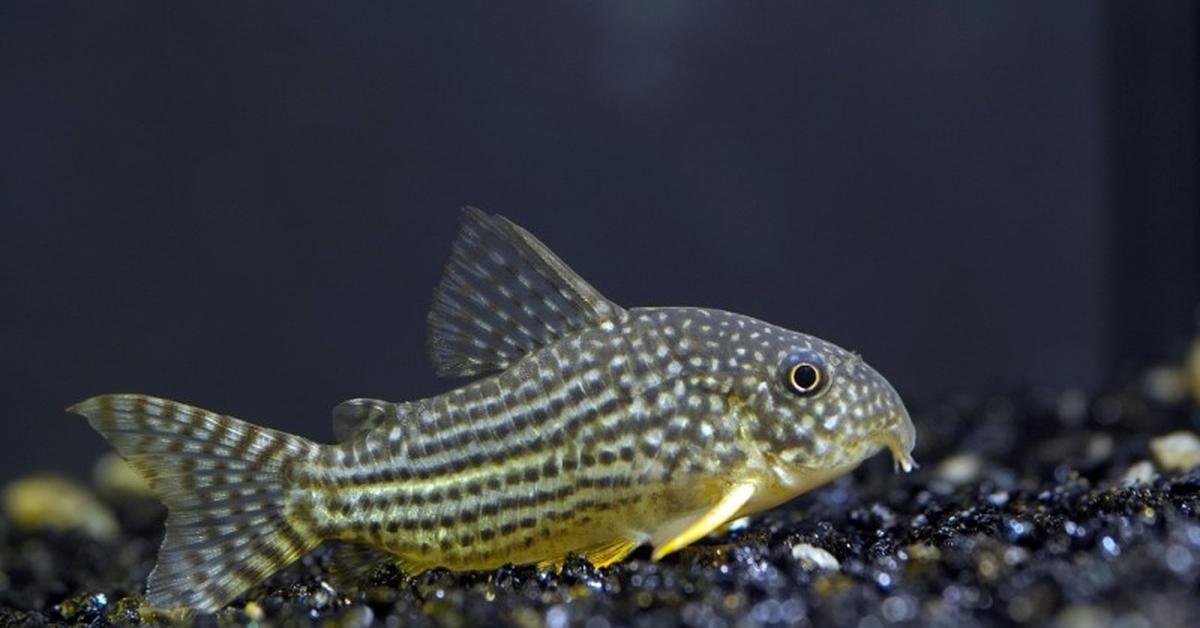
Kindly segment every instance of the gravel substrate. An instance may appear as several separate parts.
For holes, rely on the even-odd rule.
[[[1178,463],[1156,457],[1150,441],[1171,432],[1196,430],[1198,414],[1192,402],[1162,404],[1148,400],[1134,384],[1103,393],[1037,390],[985,398],[964,397],[917,410],[919,472],[895,476],[885,453],[854,474],[771,513],[736,523],[721,538],[711,538],[655,564],[644,547],[625,563],[598,571],[582,560],[572,560],[560,574],[521,566],[458,575],[439,569],[411,578],[383,565],[356,586],[336,590],[327,577],[328,552],[321,550],[244,595],[218,615],[193,619],[203,624],[344,625],[429,626],[622,626],[846,625],[867,627],[891,624],[966,626],[1031,622],[1067,626],[1117,625],[1133,627],[1200,625],[1200,470],[1167,470]],[[162,509],[144,497],[107,498],[121,526],[117,539],[98,542],[79,532],[27,531],[0,520],[0,625],[98,625],[173,621],[142,607],[139,594],[161,536]]]

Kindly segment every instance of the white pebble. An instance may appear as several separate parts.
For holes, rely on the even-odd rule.
[[[837,570],[841,567],[839,561],[831,554],[827,550],[805,543],[794,545],[792,551],[792,557],[800,562],[802,567],[808,570],[820,569],[821,570]]]
[[[938,466],[935,472],[937,478],[953,485],[962,485],[976,481],[981,475],[983,468],[983,461],[978,455],[968,453],[955,455],[942,461]]]
[[[1200,438],[1195,433],[1188,431],[1177,431],[1150,441],[1150,448],[1159,467],[1169,471],[1187,471],[1200,465]]]
[[[1157,474],[1152,463],[1146,460],[1142,460],[1131,465],[1121,478],[1121,484],[1127,486],[1131,486],[1139,484],[1148,484],[1152,482]]]
[[[730,522],[725,526],[727,531],[739,531],[748,527],[750,523],[750,517],[741,517]]]

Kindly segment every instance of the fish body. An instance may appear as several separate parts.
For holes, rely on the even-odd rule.
[[[437,397],[399,403],[357,398],[334,408],[336,444],[322,444],[182,404],[141,395],[105,395],[74,405],[147,479],[169,507],[166,536],[149,587],[150,603],[210,612],[326,540],[340,540],[345,570],[356,570],[355,561],[389,558],[411,573],[438,566],[459,570],[495,568],[506,563],[560,565],[568,553],[582,554],[600,567],[620,560],[639,545],[650,543],[656,560],[695,541],[733,518],[770,508],[848,471],[886,447],[900,467],[911,469],[915,430],[896,391],[856,355],[821,339],[722,310],[680,307],[623,309],[604,298],[531,235],[503,218],[468,209],[430,316],[430,349],[438,373],[480,377]]]

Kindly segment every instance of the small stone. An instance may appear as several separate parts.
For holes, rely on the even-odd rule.
[[[801,543],[792,547],[792,555],[795,560],[799,561],[802,567],[807,570],[837,570],[841,567],[839,561],[830,553],[826,550],[806,543]]]
[[[1176,431],[1161,437],[1151,440],[1150,447],[1156,462],[1160,468],[1170,471],[1187,471],[1200,465],[1200,437],[1190,431]]]
[[[981,556],[977,566],[977,572],[981,578],[987,581],[995,579],[1000,572],[998,563],[994,556],[988,554]]]
[[[1065,608],[1057,615],[1053,624],[1057,628],[1088,628],[1094,626],[1103,626],[1112,625],[1112,618],[1108,611],[1102,607],[1086,605],[1076,605]]]
[[[1111,435],[1104,433],[1098,433],[1091,436],[1088,440],[1085,455],[1087,464],[1096,465],[1102,463],[1110,457],[1113,451],[1115,443]]]
[[[1180,574],[1184,574],[1191,568],[1195,561],[1191,552],[1185,545],[1173,544],[1167,547],[1165,555],[1165,561],[1168,567],[1174,572]]]
[[[935,472],[937,478],[954,485],[968,484],[975,481],[980,477],[983,466],[983,460],[977,455],[972,453],[956,454],[942,461],[938,466]]]
[[[67,531],[78,530],[97,540],[111,540],[117,536],[118,524],[112,512],[85,487],[67,477],[53,474],[39,474],[14,481],[5,488],[3,496],[4,510],[9,520],[18,528],[30,531],[42,528],[50,528]]]
[[[570,613],[564,605],[555,605],[548,610],[546,614],[545,623],[546,628],[566,628],[570,620]]]
[[[748,528],[750,523],[750,517],[741,517],[728,522],[724,527],[725,531],[739,531]]]
[[[1005,564],[1011,567],[1018,565],[1026,561],[1030,554],[1028,550],[1019,546],[1009,546],[1004,550],[1003,557]]]
[[[1120,481],[1122,485],[1129,486],[1152,483],[1157,474],[1153,464],[1149,461],[1143,460],[1135,463],[1128,468],[1123,475]]]
[[[910,597],[899,595],[894,595],[885,599],[882,603],[880,607],[884,617],[889,623],[901,623],[909,621],[915,616],[918,610],[917,601]]]
[[[1142,381],[1142,387],[1147,397],[1161,403],[1177,403],[1183,400],[1191,393],[1190,388],[1191,384],[1186,370],[1164,366],[1150,369],[1145,375]]]
[[[98,459],[93,468],[93,482],[100,494],[111,496],[119,495],[154,496],[149,486],[139,473],[122,458],[114,453],[108,453]]]
[[[526,606],[514,609],[509,619],[512,625],[521,628],[539,628],[544,625],[540,614],[532,608]]]
[[[935,546],[925,543],[918,543],[907,546],[906,551],[909,556],[914,560],[923,561],[938,561],[941,557],[941,551]]]
[[[1180,366],[1159,366],[1148,371],[1143,380],[1143,390],[1147,397],[1163,403],[1178,403],[1190,397],[1194,403],[1200,404],[1200,335],[1191,344],[1187,355]]]
[[[375,617],[374,613],[369,606],[361,605],[357,605],[349,608],[342,612],[335,625],[341,626],[343,628],[363,628],[373,625]]]

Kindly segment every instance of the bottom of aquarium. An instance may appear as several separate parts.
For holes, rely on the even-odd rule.
[[[205,622],[346,625],[564,626],[671,625],[885,625],[895,623],[961,625],[1033,622],[1073,626],[1156,626],[1200,624],[1200,517],[1200,446],[1195,399],[1163,400],[1152,378],[1133,374],[1104,392],[1035,390],[980,398],[964,396],[914,410],[920,437],[916,458],[923,465],[916,473],[895,476],[885,453],[855,473],[771,513],[734,523],[722,532],[655,564],[644,547],[623,563],[598,571],[581,559],[570,559],[561,573],[521,566],[467,574],[433,570],[412,578],[384,564],[353,585],[336,588],[328,577],[329,552],[324,548],[251,590]],[[6,516],[0,523],[0,625],[169,623],[178,618],[146,608],[139,593],[156,555],[164,512],[112,470],[100,473],[99,488],[85,488],[64,478],[17,479],[5,490]]]

